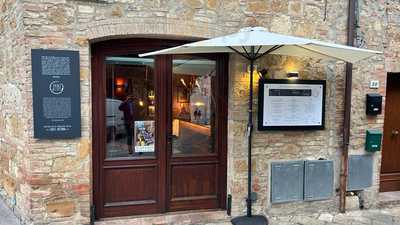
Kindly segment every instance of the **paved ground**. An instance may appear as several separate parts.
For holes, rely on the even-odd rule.
[[[400,206],[391,208],[356,211],[351,211],[345,214],[331,214],[327,213],[304,216],[288,216],[276,218],[270,218],[270,225],[400,225]],[[0,199],[0,225],[20,225],[17,219]],[[149,225],[191,225],[232,225],[226,217],[217,222],[211,223],[188,223],[184,222],[170,223],[166,222],[158,223],[150,223]],[[97,222],[96,224],[108,224],[112,225],[117,224],[121,225],[130,224],[138,225],[138,221],[121,220],[117,221],[110,220],[110,221]],[[147,225],[143,220],[140,224]]]
[[[18,225],[20,224],[17,219],[14,215],[11,210],[10,211],[1,199],[0,200],[0,225]]]
[[[291,216],[276,218],[270,218],[270,225],[400,225],[400,207],[395,208],[385,209],[380,209],[356,211],[351,211],[345,214],[327,214],[329,213],[315,215],[311,216],[299,216],[291,217]]]
[[[270,225],[400,225],[400,206],[396,207],[387,209],[361,210],[363,211],[352,211],[345,214],[328,214],[330,213],[317,214],[309,216],[289,216],[269,219]],[[221,221],[218,223],[206,223],[205,225],[231,225],[231,223],[227,221]],[[193,225],[203,225],[205,224],[190,224]]]

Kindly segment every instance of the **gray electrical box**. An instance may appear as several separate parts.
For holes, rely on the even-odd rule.
[[[295,201],[299,201],[303,200],[303,190],[304,168],[304,161],[291,161],[287,162],[271,162],[271,203],[277,203]]]
[[[365,189],[372,186],[373,166],[373,159],[372,155],[351,155],[350,157],[349,155],[348,168],[348,174],[347,191],[356,191]]]
[[[333,161],[329,160],[312,160],[308,161],[305,161],[304,186],[304,200],[307,201],[322,200],[331,198],[333,193],[334,184],[334,180]]]

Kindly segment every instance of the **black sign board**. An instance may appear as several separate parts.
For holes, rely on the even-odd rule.
[[[34,137],[42,139],[64,139],[80,137],[81,135],[80,84],[79,61],[79,51],[54,50],[32,49],[31,53],[32,59],[32,79],[33,95]]]

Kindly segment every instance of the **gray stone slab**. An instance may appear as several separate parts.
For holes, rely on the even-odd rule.
[[[19,221],[18,220],[10,209],[6,206],[4,202],[0,199],[0,225],[20,225]]]

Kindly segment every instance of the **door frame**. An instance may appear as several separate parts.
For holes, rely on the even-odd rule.
[[[384,159],[383,155],[385,151],[385,141],[386,135],[389,135],[387,129],[389,125],[387,119],[388,107],[394,107],[393,105],[389,105],[387,100],[387,92],[389,85],[389,80],[393,77],[397,76],[396,79],[400,80],[400,73],[396,73],[388,72],[387,75],[385,103],[384,118],[383,132],[382,149],[381,165],[380,172],[380,177],[379,192],[398,191],[400,190],[394,190],[393,182],[392,184],[389,183],[395,181],[398,183],[400,180],[400,172],[392,173],[394,172],[388,172],[384,173],[383,169],[384,165]],[[400,86],[396,87],[393,88],[397,88],[400,92]],[[398,156],[400,159],[400,152],[398,152]],[[390,84],[393,85],[395,84]]]
[[[97,126],[104,123],[105,107],[104,108],[105,84],[105,65],[104,61],[106,56],[125,55],[140,52],[146,52],[175,46],[187,43],[187,41],[173,40],[138,38],[130,38],[128,39],[118,39],[99,42],[91,44],[91,77],[92,111],[92,176],[93,204],[95,207],[95,219],[107,217],[111,215],[104,215],[103,207],[105,200],[103,194],[104,184],[104,177],[102,170],[105,153],[104,139],[106,141],[106,132]],[[159,181],[158,200],[157,209],[149,212],[139,213],[139,215],[153,213],[163,213],[168,210],[167,199],[169,192],[169,188],[167,178],[167,152],[169,152],[167,132],[160,132],[169,129],[167,121],[170,115],[168,111],[170,102],[168,92],[169,91],[168,80],[171,74],[165,74],[166,71],[172,71],[172,56],[169,55],[155,56],[155,68],[164,68],[164,71],[160,69],[155,70],[155,84],[156,97],[156,111],[155,115],[156,125],[156,148],[159,149],[156,154],[158,166]],[[221,103],[216,107],[220,107],[225,118],[219,121],[218,138],[222,138],[218,147],[220,150],[219,159],[220,163],[218,168],[220,177],[218,186],[219,200],[219,209],[226,209],[227,166],[227,129],[228,85],[228,70],[229,54],[214,54],[218,59],[217,68],[223,75],[219,80],[221,87],[219,98]],[[119,213],[115,216],[121,216]]]
[[[226,203],[227,165],[227,127],[228,105],[228,76],[229,54],[218,53],[216,54],[189,54],[191,55],[200,57],[206,59],[216,61],[216,72],[217,76],[215,80],[215,85],[217,89],[211,91],[215,91],[216,101],[216,110],[217,114],[216,121],[216,149],[219,151],[212,154],[191,156],[195,162],[195,158],[201,158],[204,160],[197,162],[201,164],[208,164],[217,157],[218,161],[217,173],[219,176],[217,179],[217,187],[218,197],[217,208],[226,209]],[[173,164],[178,165],[179,158],[189,157],[187,156],[179,156],[173,157],[172,142],[167,138],[166,160],[167,164],[167,178],[166,182],[167,187],[166,198],[166,206],[168,211],[179,211],[179,203],[172,206],[171,202],[169,201],[171,197],[171,186],[172,168]],[[167,122],[165,128],[168,132],[168,134],[172,134],[172,83],[172,67],[170,73],[165,76],[165,92],[164,92],[167,104],[167,107],[163,108],[168,111],[165,113]],[[193,207],[202,208],[206,207],[206,201],[200,201],[198,202],[193,202]],[[172,63],[173,58],[172,56],[168,56],[171,60]]]

